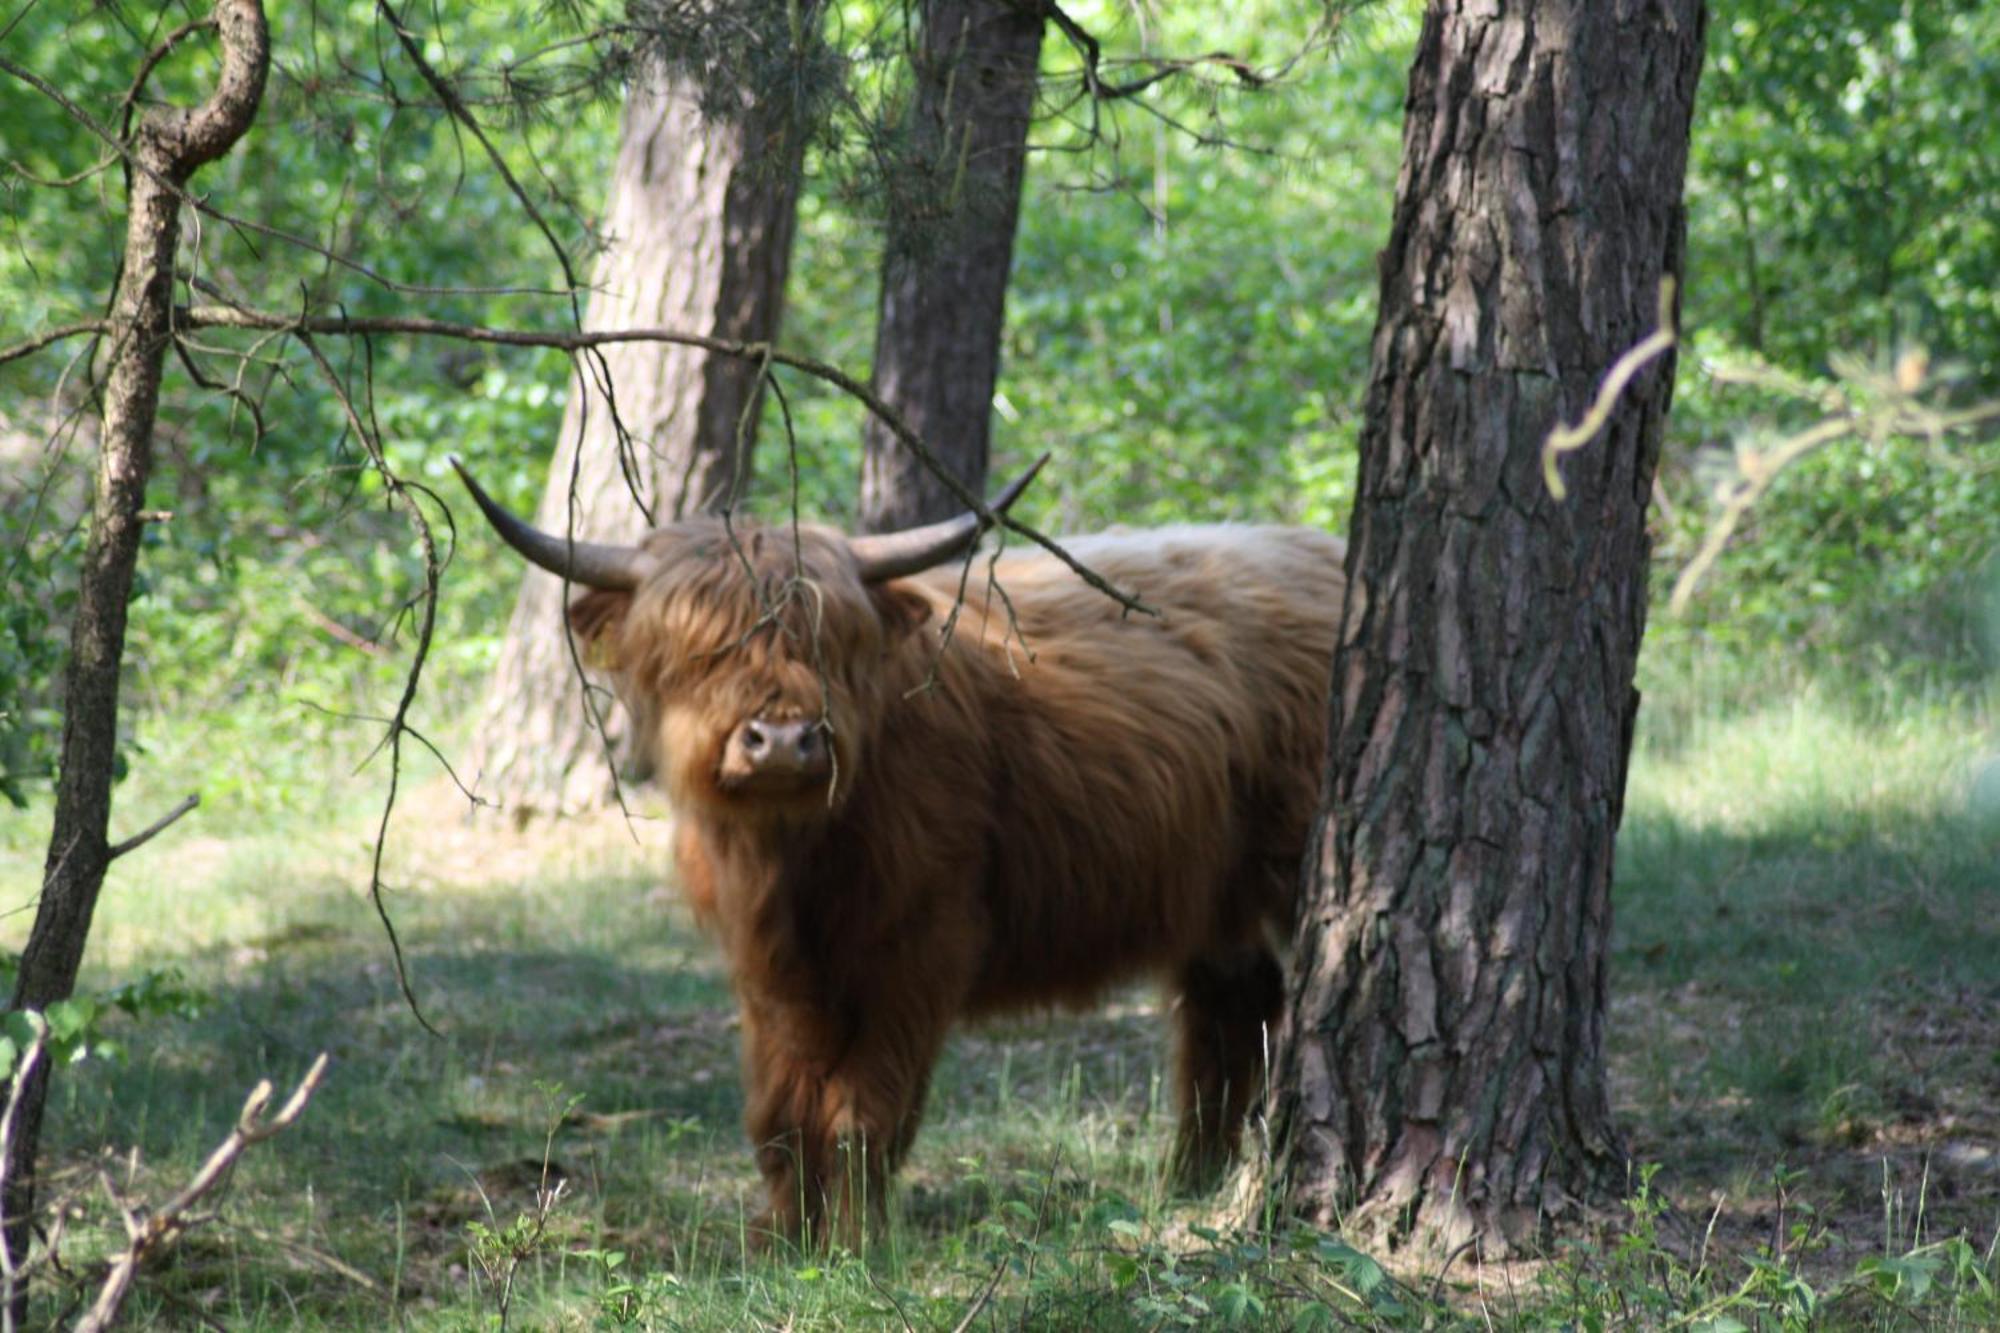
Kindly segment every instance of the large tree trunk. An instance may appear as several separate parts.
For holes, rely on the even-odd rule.
[[[596,266],[586,322],[592,328],[655,326],[735,340],[772,341],[778,334],[795,215],[800,135],[778,132],[753,112],[720,120],[703,116],[693,87],[655,76],[633,86],[626,108],[607,210],[608,245]],[[537,522],[546,530],[599,540],[630,540],[653,524],[735,502],[747,478],[758,413],[759,367],[751,361],[663,343],[627,343],[579,361]],[[613,790],[608,757],[593,714],[609,717],[614,736],[620,726],[606,692],[580,684],[564,624],[564,589],[554,575],[527,571],[487,695],[477,768],[481,789],[520,819],[599,806]]]
[[[1579,417],[1611,363],[1657,324],[1660,279],[1683,262],[1683,175],[1706,16],[1701,0],[1442,0],[1427,13],[1412,73],[1395,219],[1385,255],[1348,570],[1351,592],[1334,665],[1323,829],[1308,870],[1289,1020],[1275,1052],[1271,1113],[1275,1202],[1322,1224],[1340,1218],[1383,1243],[1448,1250],[1474,1237],[1500,1248],[1536,1235],[1546,1220],[1625,1181],[1622,1145],[1609,1114],[1603,1044],[1612,859],[1638,697],[1632,682],[1645,614],[1647,540],[1644,522],[1673,376],[1671,359],[1642,374],[1591,447],[1566,461],[1567,502],[1550,498],[1537,459],[1552,425]]]
[[[873,372],[873,390],[901,413],[969,490],[982,491],[989,461],[991,404],[998,372],[1006,290],[1022,187],[1044,21],[1030,7],[997,0],[929,0],[921,6],[922,33],[914,55],[915,94],[906,125],[914,159],[892,187]],[[948,517],[963,505],[872,415],[865,426],[860,526],[869,531],[886,531]]]
[[[151,109],[142,116],[131,146],[126,247],[107,337],[111,360],[105,385],[95,488],[65,678],[62,747],[44,881],[33,926],[23,952],[11,1009],[41,1011],[72,995],[106,870],[119,851],[109,840],[110,793],[115,769],[120,677],[128,608],[144,523],[143,510],[165,353],[171,338],[181,190],[199,167],[226,154],[254,121],[270,64],[265,17],[257,0],[218,0],[214,10],[223,53],[215,93],[197,109]],[[35,1165],[50,1065],[46,1058],[33,1065],[21,1094],[5,1157],[4,1236],[12,1273],[25,1257],[35,1190]],[[16,1284],[5,1300],[16,1323],[25,1313],[25,1289]]]

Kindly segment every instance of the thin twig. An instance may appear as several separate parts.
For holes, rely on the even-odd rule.
[[[1611,367],[1589,409],[1575,425],[1553,428],[1545,442],[1542,455],[1544,481],[1552,497],[1559,502],[1567,498],[1567,489],[1556,466],[1559,456],[1582,448],[1603,429],[1622,392],[1638,372],[1675,345],[1677,338],[1673,320],[1675,279],[1670,273],[1661,279],[1659,294],[1659,322],[1655,332],[1626,351]]]
[[[574,323],[581,327],[582,312],[577,295],[580,285],[569,255],[525,189],[521,186],[504,159],[449,82],[434,69],[425,57],[421,42],[386,0],[377,0],[377,10],[387,21],[412,62],[451,115],[468,129],[486,152],[490,162],[552,249],[565,276]]]
[[[878,1279],[870,1266],[864,1262],[861,1268],[874,1290],[886,1300],[894,1311],[905,1333],[918,1333],[898,1298]]]
[[[1744,516],[1758,503],[1783,471],[1810,453],[1846,437],[1873,428],[1884,431],[1944,435],[2000,418],[2000,401],[1950,413],[1938,413],[1914,404],[1899,404],[1888,411],[1870,414],[1851,407],[1843,414],[1826,419],[1763,450],[1742,452],[1737,459],[1739,477],[1721,494],[1722,512],[1706,533],[1698,552],[1678,574],[1669,601],[1669,615],[1682,614],[1700,581],[1713,566]]]
[[[158,820],[134,836],[111,846],[106,853],[107,861],[114,860],[140,847],[199,805],[200,801],[199,793],[191,793]]]
[[[298,603],[306,614],[321,630],[340,643],[373,656],[383,656],[388,650],[384,645],[353,630],[301,597]]]
[[[131,115],[153,71],[183,40],[197,32],[216,30],[217,22],[213,14],[190,20],[177,28],[153,47],[142,60],[133,81],[118,105],[123,133],[129,135],[131,127]]]
[[[87,334],[100,335],[110,330],[111,326],[107,320],[94,320],[75,323],[52,329],[13,345],[0,349],[0,364],[4,364],[31,354],[56,342],[72,337]]]
[[[996,526],[1013,530],[1050,552],[1088,584],[1132,612],[1157,616],[1157,610],[1133,595],[1115,587],[1041,531],[1009,515],[996,514],[946,466],[896,409],[855,377],[825,362],[756,342],[743,342],[661,328],[644,328],[574,332],[516,330],[453,323],[422,317],[372,317],[292,316],[225,306],[194,306],[177,312],[182,326],[273,330],[333,336],[388,334],[443,337],[478,343],[575,351],[623,342],[658,342],[695,347],[719,354],[749,359],[764,359],[802,371],[833,385],[859,401],[887,425],[900,442],[929,469],[964,506]]]
[[[401,726],[401,732],[422,745],[443,768],[448,778],[463,796],[475,807],[498,808],[494,802],[478,795],[466,786],[442,751],[417,728],[406,721]],[[336,720],[368,722],[388,727],[393,719],[383,716],[331,709],[310,699],[299,698],[295,700],[302,706]],[[357,766],[357,773],[365,764]]]
[[[307,352],[337,400],[393,500],[404,507],[418,533],[425,557],[425,586],[417,645],[384,741],[390,750],[390,774],[371,861],[370,896],[389,940],[399,988],[413,1016],[431,1036],[442,1036],[423,1012],[410,981],[402,948],[383,896],[384,883],[382,872],[388,829],[397,801],[400,781],[401,741],[427,658],[434,628],[441,565],[432,531],[408,485],[389,465],[379,438],[362,417],[336,371],[308,332],[295,332],[295,336]]]
[[[967,1333],[978,1316],[991,1301],[1009,1266],[1009,1256],[1003,1253],[986,1283],[976,1299],[953,1329],[953,1333]]]

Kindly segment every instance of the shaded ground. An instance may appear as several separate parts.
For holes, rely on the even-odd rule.
[[[69,1250],[83,1257],[110,1235],[100,1172],[130,1198],[161,1197],[221,1135],[257,1078],[291,1079],[322,1049],[334,1065],[303,1126],[244,1161],[217,1222],[146,1278],[138,1323],[347,1327],[385,1317],[458,1328],[493,1306],[495,1287],[470,1253],[473,1224],[505,1225],[558,1180],[565,1195],[522,1286],[535,1326],[578,1323],[609,1288],[586,1254],[617,1251],[677,1301],[662,1327],[901,1325],[871,1268],[842,1278],[748,1266],[743,1225],[757,1186],[740,1130],[733,1008],[714,954],[661,883],[665,833],[658,823],[571,825],[526,835],[467,821],[430,794],[403,815],[390,895],[422,1006],[446,1036],[425,1037],[406,1010],[364,884],[365,847],[308,826],[161,838],[156,855],[124,861],[104,903],[96,982],[172,963],[209,995],[201,1017],[112,1024],[131,1058],[63,1071],[52,1118],[53,1186],[73,1203]],[[1614,1099],[1637,1163],[1661,1165],[1652,1186],[1675,1206],[1660,1228],[1668,1249],[1736,1264],[1766,1246],[1828,1284],[1862,1260],[1960,1232],[1984,1249],[2000,1231],[2000,822],[1920,796],[1915,757],[1881,753],[1859,787],[1734,771],[1724,790],[1676,785],[1730,755],[1696,745],[1639,773],[1622,846],[1612,989]],[[1000,1258],[1007,1323],[1075,1320],[1147,1328],[1181,1254],[1210,1302],[1238,1286],[1270,1302],[1311,1296],[1267,1255],[1253,1282],[1199,1237],[1202,1213],[1170,1204],[1158,1173],[1170,1126],[1162,1013],[1138,992],[1094,1014],[977,1027],[952,1040],[909,1170],[885,1272],[928,1324],[951,1328]],[[1438,1290],[1474,1280],[1498,1308],[1547,1282],[1549,1264],[1484,1265],[1473,1255]]]

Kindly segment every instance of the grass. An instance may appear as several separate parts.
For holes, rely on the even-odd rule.
[[[246,1156],[210,1224],[142,1278],[129,1327],[462,1329],[509,1327],[798,1328],[1108,1327],[1992,1327],[2000,1184],[2000,812],[1981,795],[1995,744],[1983,706],[1960,696],[1838,702],[1808,688],[1756,707],[1703,704],[1697,682],[1675,681],[1649,701],[1621,841],[1612,986],[1614,1096],[1637,1160],[1656,1164],[1621,1218],[1532,1260],[1390,1274],[1333,1236],[1223,1232],[1164,1192],[1163,1025],[1150,996],[1132,992],[1093,1016],[964,1031],[952,1043],[886,1239],[865,1257],[775,1261],[746,1255],[745,1220],[756,1186],[739,1126],[734,1020],[725,976],[663,882],[667,833],[658,818],[594,821],[524,834],[467,821],[438,784],[412,796],[393,833],[389,896],[425,1012],[446,1035],[426,1037],[409,1016],[364,885],[381,774],[327,777],[322,747],[256,752],[243,737],[163,727],[120,800],[134,820],[178,797],[174,777],[232,762],[225,796],[116,867],[100,908],[87,987],[175,968],[205,997],[198,1016],[105,1020],[128,1054],[63,1070],[51,1108],[50,1186],[73,1202],[64,1250],[77,1283],[44,1282],[38,1314],[53,1318],[115,1234],[100,1173],[128,1197],[162,1198],[221,1137],[256,1079],[294,1080],[321,1049],[333,1068],[300,1127]],[[33,884],[44,815],[0,823],[0,883]]]

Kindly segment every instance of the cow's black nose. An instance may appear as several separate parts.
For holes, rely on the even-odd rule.
[[[724,753],[720,774],[726,782],[783,782],[793,780],[814,781],[826,778],[831,772],[831,754],[825,728],[817,719],[785,720],[758,718],[741,722],[731,736]]]

